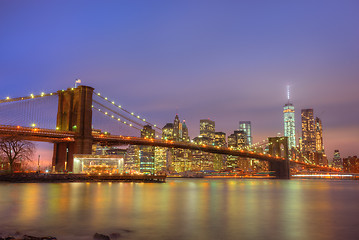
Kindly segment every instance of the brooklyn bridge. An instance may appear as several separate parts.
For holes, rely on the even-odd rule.
[[[44,93],[15,98],[8,97],[0,101],[0,111],[2,111],[0,130],[0,137],[15,135],[25,140],[54,143],[52,164],[55,170],[60,172],[66,169],[71,172],[73,168],[74,154],[91,154],[93,144],[101,144],[102,146],[131,145],[152,146],[170,148],[196,150],[211,153],[240,157],[244,159],[254,159],[268,162],[269,170],[274,172],[277,178],[290,179],[290,167],[301,165],[302,167],[324,171],[338,171],[335,169],[317,165],[306,159],[301,158],[289,157],[287,137],[269,137],[266,143],[268,150],[267,154],[255,149],[236,149],[225,147],[184,142],[155,138],[142,138],[137,136],[143,126],[149,125],[155,129],[157,136],[161,134],[161,128],[118,104],[99,93],[95,92],[93,87],[81,85],[80,86],[50,93]],[[93,131],[108,123],[119,125],[120,134],[114,134],[109,132]],[[48,124],[55,121],[45,113],[53,111],[56,107],[47,105],[53,102],[57,104],[56,116],[56,125],[52,126]],[[103,117],[106,121],[93,122],[93,118],[95,114]],[[41,106],[47,104],[46,108],[41,110]]]

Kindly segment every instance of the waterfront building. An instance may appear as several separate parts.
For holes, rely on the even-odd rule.
[[[227,156],[225,155],[217,154],[213,154],[213,167],[215,171],[220,171],[224,169],[227,158]],[[215,132],[215,136],[214,145],[217,146],[221,147],[225,147],[227,146],[226,139],[226,134],[223,132]]]
[[[316,149],[315,127],[313,111],[313,109],[302,109],[301,113],[302,127],[302,151],[303,155],[309,159],[311,161],[315,160],[314,159],[314,153]]]
[[[124,166],[125,172],[131,173],[134,172],[140,172],[140,157],[139,159],[140,151],[140,146],[136,145],[131,145],[127,148],[124,161]]]
[[[155,147],[151,146],[142,146],[141,144],[139,153],[140,163],[140,172],[148,174],[152,174],[155,173]],[[155,130],[149,125],[145,125],[141,131],[141,137],[144,138],[150,138],[150,139],[155,137]]]
[[[169,149],[164,147],[155,147],[155,172],[158,173],[166,173],[167,171],[167,161]]]
[[[119,155],[102,155],[80,154],[74,154],[74,158],[73,173],[78,173],[107,174],[116,174],[124,172],[124,152]]]
[[[291,150],[291,149],[296,147],[295,125],[295,110],[293,104],[292,104],[288,102],[288,103],[284,105],[283,109],[284,125],[284,136],[287,137],[288,137],[288,149]]]
[[[196,171],[209,171],[214,170],[213,165],[213,154],[199,150],[192,150],[192,154],[193,170]],[[199,135],[201,136],[196,137],[192,140],[194,144],[203,145],[212,145],[213,140],[209,137],[203,136]]]
[[[211,143],[214,142],[215,128],[215,122],[209,119],[201,119],[200,122],[200,136],[205,137],[207,137],[211,139]]]
[[[239,124],[239,130],[244,132],[246,135],[247,139],[246,141],[249,146],[253,145],[252,144],[252,136],[251,121],[240,121]]]
[[[247,135],[244,131],[240,130],[235,130],[234,133],[228,136],[228,147],[239,150],[242,149],[248,148]],[[250,166],[250,162],[248,159],[240,158],[236,156],[232,156],[230,155],[228,156],[227,157],[227,162],[226,166],[228,170],[235,171],[240,169],[243,170],[249,170]]]
[[[344,158],[343,161],[343,170],[344,172],[353,173],[359,173],[359,158],[356,156],[352,156],[354,157],[349,156],[348,158]]]

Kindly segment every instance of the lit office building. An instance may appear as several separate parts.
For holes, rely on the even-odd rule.
[[[224,147],[226,146],[226,133],[222,132],[215,132],[214,135],[214,144],[215,146]]]
[[[186,125],[185,120],[183,120],[182,125],[182,141],[187,142],[191,141],[190,140],[188,132],[188,129]]]
[[[173,137],[175,141],[181,141],[182,139],[182,125],[177,114],[176,114],[173,126],[174,126],[173,131]]]
[[[354,157],[349,156],[348,158],[344,158],[343,161],[343,170],[344,172],[353,173],[359,173],[359,158],[356,156],[352,156]]]
[[[321,120],[317,117],[315,119],[315,126],[316,144],[316,151],[319,153],[324,153],[323,135],[322,124]]]
[[[213,154],[213,167],[215,171],[220,171],[224,169],[226,164],[227,157],[226,155],[218,154]],[[215,132],[215,136],[214,145],[217,146],[221,147],[225,147],[227,146],[226,139],[226,134],[223,132]]]
[[[163,162],[159,165],[163,166],[164,162],[164,157],[165,159],[168,172],[182,172],[186,171],[191,170],[192,163],[190,162],[191,156],[191,151],[186,149],[167,149],[164,154],[160,154],[161,156],[156,157],[156,163],[158,157],[158,161]],[[182,141],[189,142],[188,129],[184,120],[181,124],[178,114],[176,114],[175,118],[173,123],[167,123],[162,129],[162,139],[165,140]]]
[[[167,123],[162,129],[162,139],[165,140],[173,140],[174,131],[174,127],[173,123]]]
[[[140,152],[140,147],[136,145],[131,145],[127,148],[124,162],[125,163],[124,166],[125,172],[132,173],[140,172],[140,160],[139,156]]]
[[[295,111],[294,106],[290,103],[289,102],[283,107],[284,121],[284,136],[287,137],[288,137],[288,149],[291,149],[296,147],[295,127]]]
[[[143,145],[139,146],[140,150],[139,154],[140,160],[140,171],[143,173],[149,174],[153,174],[155,171],[155,158],[154,160],[155,154],[155,147],[151,146],[141,146]],[[154,138],[155,136],[155,130],[149,125],[145,125],[141,131],[141,137],[144,138]]]
[[[200,122],[200,134],[202,137],[206,137],[210,138],[212,142],[211,143],[214,141],[215,129],[215,122],[211,120],[207,119],[201,119]]]
[[[332,162],[332,167],[341,168],[343,167],[343,162],[341,157],[340,154],[339,150],[334,150],[334,154]]]
[[[193,165],[192,167],[194,171],[207,171],[214,170],[213,167],[213,154],[199,150],[193,150],[192,153],[192,157]],[[212,145],[212,141],[213,142],[211,138],[202,136],[198,136],[193,139],[193,143],[200,145]]]
[[[314,153],[316,149],[315,127],[313,112],[313,109],[302,109],[301,113],[302,125],[302,151],[305,157],[306,156],[309,160],[313,161],[314,159]]]
[[[246,141],[249,146],[253,145],[252,144],[252,137],[251,122],[249,121],[240,121],[239,124],[239,130],[244,132],[246,134],[247,138],[248,139]]]
[[[248,147],[247,138],[248,140],[247,135],[244,131],[240,130],[235,130],[234,133],[228,136],[228,147],[239,150]],[[227,156],[227,169],[233,171],[240,170],[238,169],[244,170],[248,170],[249,168],[250,162],[248,159],[244,159],[236,156],[232,156],[231,155]]]

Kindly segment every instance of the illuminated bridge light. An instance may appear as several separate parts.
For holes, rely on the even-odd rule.
[[[132,127],[132,124],[130,124],[128,125]]]
[[[120,108],[121,108],[121,105],[117,106]]]
[[[116,120],[120,121],[122,119],[119,118]]]
[[[146,121],[144,118],[143,121]]]
[[[112,104],[115,104],[114,100],[113,102],[112,100]]]
[[[102,94],[98,93],[96,94],[99,96]]]
[[[133,111],[132,113],[131,111],[131,115],[134,115]]]
[[[108,113],[109,112],[105,112],[106,116]]]
[[[137,116],[137,118],[140,118],[140,116]]]
[[[107,97],[105,97],[105,100],[107,100]]]
[[[114,115],[110,116],[113,118],[114,118]]]

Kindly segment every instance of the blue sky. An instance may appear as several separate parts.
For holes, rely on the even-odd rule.
[[[282,108],[286,101],[286,85],[290,83],[292,91],[292,101],[296,109],[297,131],[300,135],[300,109],[305,108],[314,108],[315,115],[322,119],[324,131],[324,144],[330,158],[334,149],[339,149],[343,156],[357,155],[359,151],[359,26],[359,1],[259,1],[39,1],[2,0],[0,4],[0,77],[1,81],[0,98],[20,96],[72,87],[76,78],[131,110],[139,113],[160,126],[172,121],[176,112],[186,121],[192,138],[199,134],[199,119],[210,118],[216,121],[216,130],[229,134],[238,127],[238,120],[252,120],[254,140],[258,141],[283,131]]]

